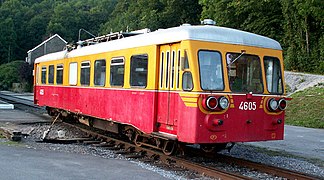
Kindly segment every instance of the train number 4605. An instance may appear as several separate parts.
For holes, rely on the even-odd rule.
[[[242,101],[239,106],[239,109],[242,110],[256,110],[257,107],[256,102],[244,102]]]

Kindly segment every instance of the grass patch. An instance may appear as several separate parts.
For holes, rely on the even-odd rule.
[[[324,129],[324,88],[322,87],[313,87],[307,89],[303,91],[297,92],[290,97],[294,98],[290,101],[289,100],[288,106],[286,112],[286,121],[285,119],[286,124],[313,128],[319,128]]]

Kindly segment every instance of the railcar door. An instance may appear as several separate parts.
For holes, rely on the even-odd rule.
[[[161,45],[159,48],[159,71],[157,103],[157,114],[158,130],[160,131],[167,132],[171,133],[176,131],[177,121],[177,97],[175,92],[179,87],[179,81],[180,59],[180,43]]]

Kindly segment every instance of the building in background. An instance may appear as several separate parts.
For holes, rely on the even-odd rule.
[[[46,54],[52,53],[56,52],[61,51],[66,47],[67,42],[57,34],[55,34],[34,48],[30,50],[27,52],[28,56],[26,58],[26,62],[30,63],[28,64],[33,64],[36,58],[37,58]]]

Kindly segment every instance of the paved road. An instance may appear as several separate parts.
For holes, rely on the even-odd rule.
[[[77,179],[75,180],[104,179],[145,179],[156,180],[165,178],[154,172],[142,168],[135,164],[125,160],[108,159],[92,156],[59,152],[48,151],[29,149],[22,147],[8,146],[0,142],[0,179],[21,180],[64,180]]]
[[[300,127],[285,125],[285,133],[283,141],[274,141],[262,142],[248,143],[255,146],[264,147],[271,150],[281,151],[285,151],[292,154],[299,156],[310,158],[315,158],[324,161],[324,129],[317,129]]]

